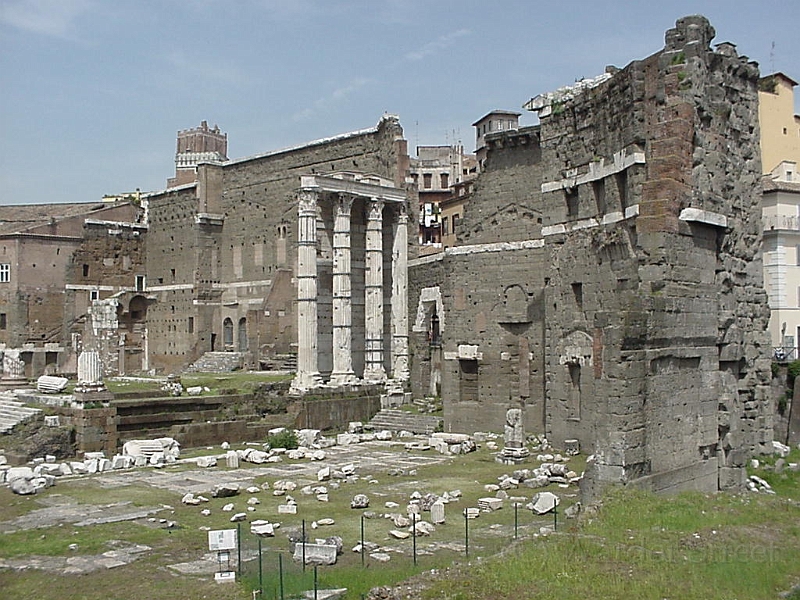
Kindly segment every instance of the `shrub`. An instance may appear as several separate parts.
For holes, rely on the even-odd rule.
[[[787,394],[783,394],[778,398],[777,409],[778,413],[782,416],[785,415],[788,404]]]
[[[789,363],[787,371],[787,384],[792,391],[794,389],[794,385],[795,379],[800,373],[800,360],[796,360]]]
[[[298,448],[299,444],[297,437],[294,431],[287,429],[279,433],[268,436],[266,442],[273,448],[277,448],[294,449]]]

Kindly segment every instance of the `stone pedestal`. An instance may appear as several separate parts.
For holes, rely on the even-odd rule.
[[[24,373],[25,364],[20,357],[20,351],[16,349],[5,349],[2,354],[2,376],[0,379],[0,389],[11,389],[27,387],[28,381]]]
[[[496,458],[497,462],[510,465],[520,464],[526,461],[530,454],[530,451],[525,447],[517,447],[505,446],[501,452]]]
[[[518,408],[507,409],[506,418],[506,423],[504,433],[504,447],[502,451],[496,458],[497,462],[505,464],[519,464],[525,461],[531,452],[524,445],[525,438],[523,425],[522,410]]]

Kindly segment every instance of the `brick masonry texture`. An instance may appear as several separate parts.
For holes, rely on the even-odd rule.
[[[236,160],[221,165],[205,164],[198,167],[198,183],[168,190],[148,197],[150,215],[147,250],[148,287],[154,300],[148,311],[148,340],[152,367],[164,372],[177,371],[211,349],[244,351],[248,365],[255,366],[258,358],[296,352],[296,317],[294,313],[297,217],[296,193],[302,175],[326,175],[339,171],[355,171],[379,174],[402,188],[408,158],[401,127],[395,117],[384,117],[376,128],[313,143],[293,149]]]
[[[487,136],[488,158],[458,233],[460,246],[435,258],[412,262],[409,293],[412,323],[418,309],[429,319],[434,302],[420,300],[423,289],[438,288],[443,308],[441,338],[431,345],[428,326],[411,332],[412,380],[417,395],[440,389],[445,409],[445,427],[454,431],[501,430],[507,408],[522,407],[527,432],[546,434],[557,446],[574,437],[596,458],[583,486],[587,496],[607,482],[632,482],[657,490],[736,488],[742,482],[744,460],[752,451],[768,450],[773,430],[769,393],[769,342],[765,333],[769,312],[762,282],[757,90],[758,68],[728,45],[710,50],[714,30],[704,17],[685,17],[667,32],[664,50],[615,72],[605,82],[551,105],[538,126]]]

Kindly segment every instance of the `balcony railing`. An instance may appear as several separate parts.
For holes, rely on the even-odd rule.
[[[777,230],[787,230],[800,231],[800,217],[795,216],[777,215],[767,216],[762,217],[764,231]]]

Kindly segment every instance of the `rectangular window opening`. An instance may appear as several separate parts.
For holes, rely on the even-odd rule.
[[[576,304],[579,310],[582,310],[583,306],[583,298],[582,283],[577,282],[571,285]]]
[[[10,282],[10,264],[0,264],[0,283],[6,283]]]
[[[607,212],[606,201],[605,179],[601,179],[593,182],[592,183],[593,190],[598,214],[602,215]]]
[[[461,401],[466,401],[477,402],[479,399],[479,393],[478,378],[479,374],[478,361],[473,359],[459,359],[460,375],[460,397]]]
[[[627,171],[623,170],[615,175],[617,189],[621,210],[624,211],[628,207],[627,176]]]
[[[565,189],[565,197],[567,208],[567,217],[576,217],[579,212],[579,194],[577,186],[572,188]]]

